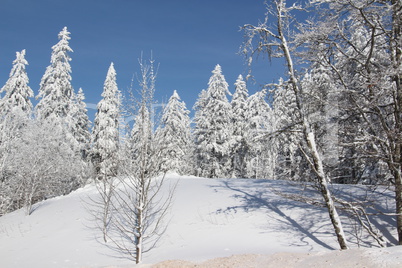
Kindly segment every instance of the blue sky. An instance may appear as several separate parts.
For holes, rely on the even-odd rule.
[[[100,100],[107,69],[112,61],[116,66],[118,87],[124,92],[128,90],[134,73],[139,73],[138,59],[143,52],[143,59],[148,59],[152,55],[159,64],[155,98],[159,101],[166,101],[175,89],[191,110],[200,91],[206,88],[211,72],[216,64],[220,65],[233,94],[235,80],[239,74],[245,74],[247,70],[244,59],[238,52],[243,39],[243,32],[239,31],[239,27],[247,23],[256,24],[264,18],[265,8],[263,0],[74,0],[1,0],[0,9],[0,85],[4,85],[10,72],[16,51],[27,49],[26,59],[30,62],[27,69],[31,87],[37,95],[40,80],[50,61],[51,47],[58,42],[57,35],[65,25],[71,33],[70,47],[75,51],[70,54],[72,61],[72,83],[76,91],[82,86],[88,103],[95,104]],[[283,66],[269,64],[267,59],[261,58],[254,70],[257,83],[248,85],[251,94],[260,88],[260,84],[276,81],[283,73]]]

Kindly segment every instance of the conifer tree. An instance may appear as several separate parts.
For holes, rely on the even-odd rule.
[[[205,98],[202,102],[206,103],[201,109],[200,114],[201,118],[197,121],[196,144],[198,148],[198,157],[202,163],[202,171],[205,176],[213,178],[230,176],[231,162],[230,153],[233,142],[232,137],[232,113],[231,106],[226,95],[230,93],[228,89],[228,85],[222,73],[220,65],[216,65],[209,80],[208,87]]]
[[[117,171],[119,144],[119,134],[121,99],[116,80],[116,72],[112,62],[109,68],[104,85],[102,96],[102,100],[97,105],[98,110],[95,116],[94,126],[92,136],[93,140],[92,157],[98,178],[102,179],[111,176],[116,176]]]
[[[162,169],[176,172],[180,174],[189,174],[191,171],[191,162],[192,144],[190,128],[190,122],[189,113],[184,102],[182,102],[178,94],[175,90],[163,112],[161,126],[156,133],[156,138],[161,146],[162,154],[162,161],[163,165]]]
[[[204,88],[198,96],[198,98],[193,108],[195,112],[194,120],[195,126],[194,130],[195,144],[195,160],[196,167],[195,174],[198,176],[207,176],[206,174],[208,162],[206,158],[207,156],[205,152],[205,147],[208,141],[206,136],[207,130],[207,116],[205,112],[205,107],[207,100],[207,92]]]
[[[301,139],[300,130],[300,124],[299,126],[300,119],[297,112],[295,97],[292,91],[288,89],[289,85],[281,77],[274,92],[273,112],[275,131],[274,141],[273,144],[277,149],[276,170],[275,175],[277,179],[296,180],[300,179],[295,172],[301,168],[300,166],[298,154],[298,145]]]
[[[265,100],[267,94],[265,88],[261,91],[257,92],[249,97],[247,103],[246,118],[248,118],[247,133],[247,139],[250,143],[249,148],[247,167],[247,177],[252,178],[273,178],[274,164],[274,160],[276,156],[274,146],[270,143],[268,138],[270,133],[273,131],[272,114],[271,108]]]
[[[82,157],[85,158],[88,152],[90,143],[91,136],[89,130],[90,122],[87,113],[86,103],[84,102],[85,98],[82,88],[80,88],[77,94],[73,94],[73,98],[70,105],[71,108],[69,112],[69,124],[72,135],[77,146],[77,150],[81,153]]]
[[[234,143],[232,151],[232,157],[233,177],[241,178],[245,178],[247,175],[246,168],[247,170],[247,162],[246,158],[249,152],[249,144],[247,140],[247,126],[248,122],[247,111],[247,101],[249,96],[245,81],[243,80],[243,76],[239,75],[236,81],[235,86],[235,91],[233,95],[231,103],[233,114],[232,118],[233,124],[233,133]]]
[[[141,160],[140,158],[144,152],[143,151],[147,152],[146,155],[148,155],[151,151],[152,144],[153,136],[150,114],[146,105],[144,104],[140,106],[140,107],[136,116],[132,131],[131,131],[129,147],[130,145],[130,152],[133,163],[138,164]]]
[[[3,116],[9,114],[10,112],[17,113],[21,115],[24,114],[28,117],[32,111],[32,104],[30,100],[33,96],[33,92],[29,85],[29,80],[28,76],[26,72],[26,66],[28,63],[25,58],[25,49],[20,52],[16,52],[16,58],[13,62],[13,66],[8,79],[5,85],[1,88],[0,92],[5,92],[4,96],[0,102],[0,111]]]
[[[71,59],[68,53],[74,51],[69,47],[70,33],[65,26],[58,36],[60,40],[57,44],[52,47],[51,62],[42,78],[40,85],[39,93],[37,97],[40,99],[36,107],[36,114],[39,119],[46,119],[51,117],[50,121],[56,122],[54,120],[62,119],[66,117],[69,111],[69,107],[70,101],[73,95],[73,88],[71,84],[71,68],[70,63]]]

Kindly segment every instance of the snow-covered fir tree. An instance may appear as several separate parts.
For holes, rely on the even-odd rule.
[[[21,115],[23,114],[29,118],[33,107],[30,99],[34,95],[32,90],[29,86],[29,79],[26,70],[26,66],[28,63],[25,57],[25,49],[20,52],[16,52],[16,58],[13,62],[13,66],[10,73],[9,78],[6,83],[1,89],[0,92],[5,92],[4,97],[0,101],[0,112],[3,117],[11,112]]]
[[[70,130],[77,146],[76,150],[77,149],[81,154],[84,159],[87,156],[90,145],[91,135],[89,131],[90,123],[87,113],[86,103],[84,102],[85,98],[82,88],[79,88],[78,94],[73,94],[73,97],[71,101],[69,113],[68,118]]]
[[[341,151],[339,147],[338,127],[339,115],[338,108],[339,88],[334,85],[330,69],[321,65],[316,64],[312,66],[311,70],[303,78],[301,82],[304,89],[304,98],[308,104],[306,107],[308,119],[312,127],[314,128],[317,141],[317,145],[322,155],[322,159],[331,178],[336,179],[342,173],[337,166],[339,165],[338,151]],[[309,169],[308,166],[303,169]]]
[[[141,157],[147,157],[143,155],[149,156],[154,146],[153,141],[153,134],[151,120],[150,112],[148,110],[147,106],[144,102],[140,107],[137,114],[135,118],[134,124],[130,135],[129,144],[129,148],[130,156],[133,161],[134,165],[139,163],[142,160]]]
[[[286,87],[290,87],[287,82],[280,78],[277,86],[274,92],[273,110],[275,133],[273,145],[277,148],[277,154],[275,175],[277,179],[296,180],[300,179],[296,171],[300,169],[300,163],[301,159],[299,150],[297,149],[301,139],[300,132],[300,120],[296,105],[295,97],[293,92]]]
[[[233,172],[232,176],[239,178],[245,178],[247,175],[247,162],[246,158],[249,152],[249,143],[247,139],[248,122],[247,111],[247,101],[249,96],[247,88],[246,83],[243,79],[243,75],[239,75],[235,83],[235,91],[232,97],[231,103],[233,115],[232,119],[233,123],[233,138],[234,144],[232,148],[232,160]]]
[[[209,80],[208,87],[205,96],[203,96],[198,105],[203,105],[198,108],[195,134],[197,150],[197,157],[202,172],[200,175],[212,178],[218,178],[230,176],[231,170],[231,159],[230,154],[233,141],[232,135],[233,131],[232,122],[232,113],[231,106],[227,98],[227,94],[230,94],[227,83],[222,73],[220,65],[216,65]]]
[[[156,138],[161,147],[162,153],[162,168],[163,170],[176,172],[180,174],[189,174],[192,170],[192,153],[193,145],[190,124],[190,120],[189,113],[184,102],[180,98],[176,90],[175,90],[168,102],[163,111],[161,126],[157,129]]]
[[[204,88],[199,94],[196,102],[194,105],[193,110],[195,111],[194,120],[195,126],[193,132],[195,140],[195,150],[194,154],[195,168],[194,173],[199,176],[203,176],[206,169],[206,165],[209,163],[205,160],[206,156],[204,147],[202,145],[207,143],[207,135],[206,137],[207,129],[207,117],[205,113],[205,107],[207,99],[207,92]]]
[[[247,103],[246,118],[248,119],[247,134],[247,140],[250,142],[249,147],[249,152],[247,156],[247,177],[252,178],[273,178],[275,166],[274,165],[276,156],[276,152],[275,148],[270,141],[269,137],[274,128],[272,118],[272,111],[269,105],[265,100],[267,92],[265,89],[257,92],[249,97]]]
[[[100,179],[111,176],[115,176],[117,172],[118,162],[119,140],[120,117],[121,107],[121,99],[116,80],[116,73],[113,62],[109,67],[104,85],[102,96],[102,100],[98,103],[95,118],[92,136],[93,142],[92,153],[92,159],[95,166],[97,176]]]
[[[52,47],[51,63],[47,68],[40,84],[39,94],[38,95],[39,101],[36,107],[36,116],[40,119],[47,119],[51,117],[50,121],[53,121],[65,118],[69,112],[69,106],[73,93],[73,88],[71,84],[72,77],[71,76],[71,68],[70,63],[71,59],[68,53],[74,51],[69,47],[70,33],[65,26],[58,36],[60,40],[57,44]]]
[[[15,149],[22,143],[21,137],[27,132],[26,129],[30,122],[32,110],[32,104],[29,98],[33,97],[33,92],[28,85],[29,81],[25,67],[28,63],[25,59],[25,50],[16,53],[16,58],[13,62],[13,66],[6,84],[2,87],[0,91],[6,93],[0,101],[0,195],[0,216],[7,212],[17,209],[23,201],[21,195],[17,190],[23,188],[22,178],[16,178],[18,173],[27,163],[20,162],[16,165],[17,160],[21,159],[22,155],[30,153],[25,150],[21,151]]]

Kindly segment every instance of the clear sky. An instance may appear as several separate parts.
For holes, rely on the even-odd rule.
[[[207,88],[207,83],[216,64],[220,64],[231,91],[233,93],[235,80],[239,74],[247,74],[247,69],[243,57],[237,53],[244,37],[239,28],[246,23],[255,24],[264,18],[265,11],[264,0],[67,0],[0,0],[0,86],[4,85],[10,72],[16,51],[26,50],[26,58],[29,63],[27,69],[31,87],[37,95],[41,78],[50,61],[51,47],[58,42],[57,35],[65,25],[71,33],[70,47],[75,51],[71,53],[72,83],[76,91],[82,87],[86,96],[86,103],[95,104],[100,100],[107,69],[112,61],[115,65],[118,86],[125,93],[129,88],[134,74],[139,72],[138,58],[143,54],[144,59],[150,58],[152,50],[153,57],[159,64],[155,98],[159,101],[166,101],[175,89],[191,110],[200,91]],[[269,64],[267,58],[261,58],[254,71],[257,83],[248,85],[251,94],[260,88],[260,84],[276,81],[283,73],[283,67]]]

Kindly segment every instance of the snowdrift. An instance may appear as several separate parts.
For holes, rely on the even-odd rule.
[[[144,255],[143,268],[158,263],[155,267],[191,267],[188,262],[198,263],[200,267],[216,267],[226,262],[228,267],[313,267],[315,262],[318,268],[320,262],[334,263],[334,267],[347,267],[344,261],[349,260],[356,265],[349,267],[402,267],[402,247],[376,249],[374,243],[343,214],[342,218],[348,238],[352,251],[340,252],[325,208],[285,198],[288,194],[296,194],[311,198],[317,197],[317,193],[298,184],[281,181],[234,179],[210,179],[170,175],[166,182],[178,182],[172,206],[167,219],[168,225],[167,231],[153,250]],[[23,209],[0,217],[0,267],[119,267],[131,267],[133,263],[100,243],[100,233],[87,209],[88,200],[98,195],[93,185],[89,185],[68,195],[44,201],[36,205],[36,210],[29,216],[25,216]],[[334,192],[346,199],[352,195],[380,201],[376,208],[386,213],[392,213],[394,209],[392,192],[378,187],[375,193],[370,192],[367,196],[367,186],[334,185]],[[373,223],[384,235],[390,246],[397,243],[393,216],[378,216],[373,218]],[[356,235],[362,236],[362,240],[356,239]]]

